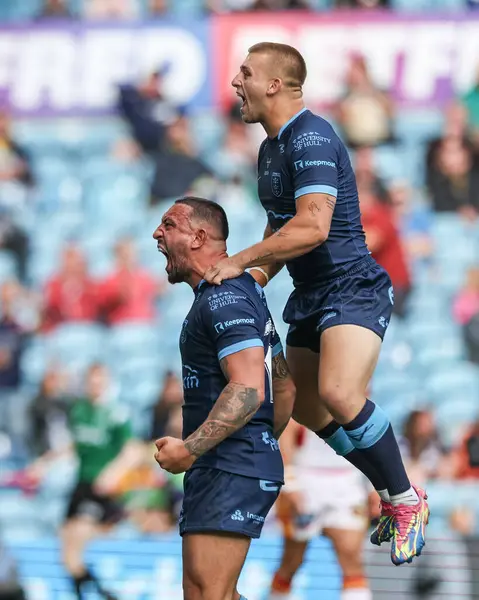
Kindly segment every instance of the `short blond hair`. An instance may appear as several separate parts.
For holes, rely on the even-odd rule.
[[[275,56],[282,72],[284,83],[289,87],[295,87],[302,88],[306,79],[307,73],[307,69],[305,61],[300,52],[292,46],[285,44],[270,42],[261,42],[250,47],[248,51],[251,54],[255,53],[260,54],[271,54]]]

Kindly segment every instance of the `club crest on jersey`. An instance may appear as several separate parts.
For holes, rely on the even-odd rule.
[[[272,192],[276,197],[280,197],[283,193],[283,185],[281,175],[281,173],[277,172],[273,172],[271,178],[271,186]]]

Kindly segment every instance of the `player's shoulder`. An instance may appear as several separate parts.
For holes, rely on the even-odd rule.
[[[306,109],[292,124],[289,131],[288,144],[292,150],[298,150],[309,145],[325,145],[336,144],[339,139],[332,125],[324,118]]]
[[[262,288],[257,284],[252,276],[248,273],[244,273],[236,278],[225,280],[219,285],[214,285],[203,282],[200,288],[202,292],[200,301],[203,306],[209,305],[210,310],[215,310],[227,304],[236,304],[240,301],[244,301],[255,304],[261,298]]]

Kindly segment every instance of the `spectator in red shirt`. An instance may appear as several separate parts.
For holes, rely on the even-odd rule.
[[[163,286],[147,271],[138,266],[135,247],[132,240],[125,239],[118,242],[115,249],[116,263],[116,270],[101,283],[100,288],[101,305],[106,322],[111,325],[128,321],[145,322],[152,322],[155,317],[155,302],[157,298],[163,291]]]
[[[76,321],[96,321],[99,317],[98,294],[97,285],[90,276],[83,253],[77,246],[71,244],[64,249],[60,271],[47,282],[44,294],[44,305],[42,326],[44,331],[50,331],[60,323]]]
[[[395,300],[393,312],[403,318],[406,313],[406,302],[411,289],[410,275],[405,252],[391,207],[380,202],[369,187],[359,187],[359,193],[362,221],[366,236],[367,245],[373,256],[380,265],[384,267],[390,276],[394,287],[394,294]]]

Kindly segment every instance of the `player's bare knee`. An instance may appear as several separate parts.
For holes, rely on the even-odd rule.
[[[233,597],[234,587],[233,583],[229,586],[218,585],[218,583],[213,577],[210,581],[200,580],[193,581],[186,576],[183,580],[183,584],[184,600],[225,600],[226,598]]]
[[[320,384],[320,398],[332,416],[341,423],[350,421],[355,418],[358,412],[362,408],[361,404],[364,403],[364,396],[353,386],[349,384],[343,384],[333,381],[327,381]]]
[[[294,404],[292,416],[296,422],[313,431],[318,431],[327,425],[331,420],[331,416],[327,408],[318,402],[312,404],[310,398],[308,401],[304,401],[298,396]]]

